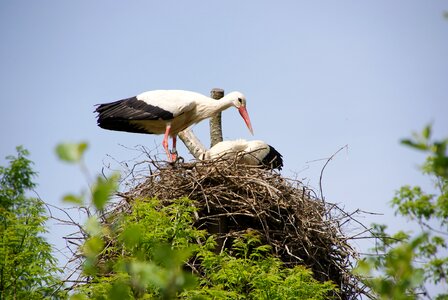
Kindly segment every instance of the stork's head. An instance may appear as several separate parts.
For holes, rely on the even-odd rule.
[[[253,135],[253,131],[250,119],[248,113],[246,109],[246,99],[244,95],[242,93],[238,92],[232,92],[225,96],[232,100],[233,106],[235,106],[244,120],[247,126],[251,133]]]

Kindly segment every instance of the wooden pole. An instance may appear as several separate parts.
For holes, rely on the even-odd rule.
[[[215,219],[217,223],[211,223],[208,228],[210,233],[218,235],[217,241],[217,246],[215,250],[216,253],[220,253],[224,247],[225,238],[225,234],[228,233],[228,222],[226,216],[220,216]],[[214,116],[210,118],[210,142],[212,147],[218,143],[223,141],[222,128],[222,124],[221,111]],[[224,90],[219,88],[213,88],[211,91],[211,98],[215,99],[219,101],[224,95]]]
[[[211,147],[222,141],[223,141],[222,130],[221,111],[214,116],[210,118],[210,139]],[[224,90],[219,88],[213,88],[211,91],[211,98],[218,100],[222,98],[224,95]]]

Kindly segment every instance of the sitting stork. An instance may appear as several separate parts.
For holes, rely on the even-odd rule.
[[[167,154],[170,161],[175,161],[177,156],[176,145],[176,140],[177,134],[188,127],[214,115],[232,106],[237,108],[251,133],[253,132],[249,116],[246,109],[246,98],[241,92],[231,92],[218,101],[211,98],[195,92],[180,90],[155,90],[142,93],[134,97],[103,104],[99,104],[95,110],[98,114],[97,118],[98,126],[105,129],[138,133],[155,134],[164,134],[164,138],[162,144]],[[168,137],[172,136],[172,151],[168,150]]]
[[[283,166],[283,162],[282,155],[273,147],[260,140],[247,141],[242,139],[232,141],[224,141],[220,142],[204,153],[203,158],[206,159],[215,159],[219,158],[232,159],[236,158],[238,163],[249,165],[257,165],[264,166],[271,169],[277,169],[281,170]]]

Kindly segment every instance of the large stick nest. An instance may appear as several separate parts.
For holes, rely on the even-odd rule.
[[[305,265],[313,271],[315,278],[321,281],[331,280],[340,287],[340,299],[352,299],[364,293],[358,280],[350,273],[354,259],[358,257],[357,253],[348,243],[348,238],[344,235],[341,225],[349,223],[351,217],[337,206],[318,199],[314,192],[299,181],[285,178],[275,172],[256,167],[238,165],[233,161],[213,161],[192,163],[162,164],[152,161],[155,168],[143,183],[121,195],[132,206],[132,199],[146,197],[154,197],[167,204],[181,197],[187,197],[195,201],[198,212],[196,226],[217,236],[220,251],[231,244],[232,239],[250,229],[258,231],[262,236],[265,243],[270,245],[274,253],[288,266]]]

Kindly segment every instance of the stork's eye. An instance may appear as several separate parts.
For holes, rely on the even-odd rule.
[[[241,105],[243,101],[241,98],[238,98],[238,101]]]

